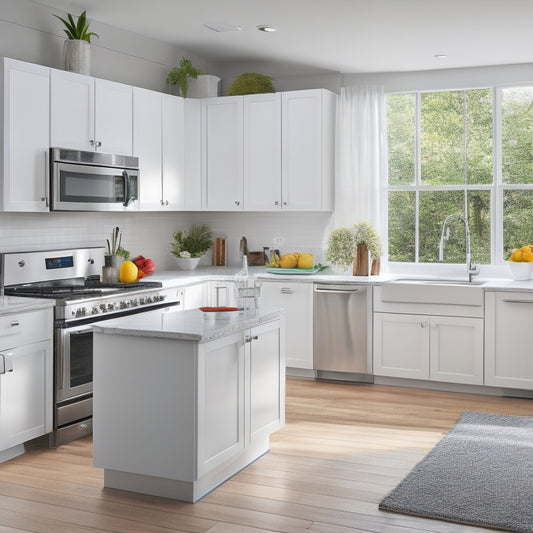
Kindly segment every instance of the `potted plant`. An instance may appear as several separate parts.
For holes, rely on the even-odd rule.
[[[167,82],[171,85],[179,85],[181,95],[185,98],[187,97],[188,89],[188,84],[189,78],[196,79],[201,73],[201,71],[193,67],[191,60],[184,57],[182,57],[179,63],[179,67],[174,68],[167,76]]]
[[[379,259],[382,253],[382,249],[381,240],[374,226],[368,222],[362,222],[350,228],[346,227],[335,228],[331,233],[328,241],[328,245],[325,258],[329,262],[338,270],[345,271],[353,264],[353,275],[367,276],[369,272],[369,253],[372,260],[371,275],[375,275],[379,274]]]
[[[178,231],[174,233],[172,242],[170,243],[171,247],[171,252],[175,257],[179,268],[185,270],[194,270],[201,258],[211,246],[213,237],[209,226],[204,225],[192,225],[188,231]]]
[[[86,11],[84,11],[75,22],[73,17],[69,12],[66,19],[54,14],[54,16],[62,21],[65,26],[64,32],[66,33],[67,39],[64,44],[64,70],[76,72],[90,76],[90,42],[92,37],[100,37],[95,33],[89,31],[89,23],[86,17]]]

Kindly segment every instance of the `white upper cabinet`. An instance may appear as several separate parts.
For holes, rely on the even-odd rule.
[[[94,130],[94,79],[80,74],[52,69],[50,75],[50,104],[51,118],[50,131],[51,137],[50,142],[53,147],[69,148],[80,150],[95,150],[90,141],[95,139]]]
[[[281,116],[281,93],[244,96],[244,210],[265,211],[280,210],[282,203],[281,185],[282,181],[281,172],[281,133],[282,129]]]
[[[50,142],[52,146],[82,150],[97,150],[108,153],[127,155],[133,155],[133,87],[123,84],[89,77],[74,73],[52,69],[50,85]]]
[[[184,172],[184,210],[203,210],[202,160],[202,125],[201,116],[202,104],[200,99],[188,98],[183,100],[184,108],[184,161],[185,165]]]
[[[335,94],[323,89],[282,92],[282,207],[291,211],[327,211],[332,209],[334,176],[335,111],[336,101]]]
[[[184,106],[182,98],[144,89],[134,88],[134,155],[139,157],[140,175],[140,210],[184,210]]]
[[[185,196],[188,192],[185,187],[185,172],[184,105],[184,99],[176,96],[162,94],[162,206],[169,210],[180,210],[185,209]],[[198,128],[200,128],[200,121],[198,115]]]
[[[205,206],[207,210],[234,211],[243,210],[243,96],[223,97],[202,99],[203,147],[202,159],[204,163],[202,171],[203,182],[205,186]]]
[[[202,103],[203,121],[203,180],[205,187],[205,208],[212,210],[231,211],[243,209],[249,211],[327,211],[332,209],[334,176],[335,109],[336,103],[336,94],[322,89],[271,94],[264,94],[204,99]]]
[[[139,169],[140,179],[139,210],[145,210],[160,209],[162,204],[162,103],[161,93],[134,87],[133,155],[139,158]]]
[[[4,58],[2,63],[1,104],[0,108],[1,118],[0,160],[3,175],[1,183],[1,210],[6,211],[17,211],[28,212],[49,210],[48,203],[49,190],[48,177],[48,157],[50,144],[49,135],[49,68]]]

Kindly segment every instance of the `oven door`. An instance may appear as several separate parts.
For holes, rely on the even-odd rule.
[[[135,209],[137,202],[139,190],[139,174],[138,170],[54,162],[52,168],[52,210],[97,211],[119,211]]]
[[[61,328],[56,328],[56,403],[91,394],[93,389],[93,333],[91,324],[73,327]]]

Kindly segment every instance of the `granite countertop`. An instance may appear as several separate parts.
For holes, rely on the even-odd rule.
[[[265,307],[243,315],[236,311],[231,314],[230,318],[215,319],[212,314],[204,313],[198,309],[188,310],[162,309],[100,322],[94,324],[94,331],[107,334],[164,338],[179,340],[190,340],[200,342],[206,342],[274,320],[280,317],[284,312],[283,308],[271,307]]]
[[[23,312],[32,311],[42,309],[50,308],[54,306],[54,300],[9,296],[0,297],[0,316]]]
[[[262,281],[279,281],[301,283],[341,283],[375,285],[393,282],[399,280],[411,280],[415,283],[418,279],[422,284],[432,280],[436,285],[444,279],[446,284],[455,279],[459,284],[470,285],[465,283],[465,276],[459,277],[451,276],[413,275],[397,273],[385,273],[378,276],[355,276],[345,273],[341,274],[328,270],[314,274],[275,274],[267,273],[264,267],[249,267],[249,274]],[[179,286],[184,286],[211,280],[232,281],[236,273],[240,271],[242,267],[232,266],[221,267],[201,266],[194,271],[172,270],[155,273],[148,279],[155,281],[161,281],[164,287]],[[477,277],[471,286],[479,287],[485,291],[533,291],[533,280],[518,281],[507,277]]]

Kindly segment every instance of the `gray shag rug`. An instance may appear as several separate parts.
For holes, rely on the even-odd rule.
[[[404,480],[380,502],[379,509],[417,516],[523,533],[533,533],[533,418],[467,411],[421,462],[417,464]]]

